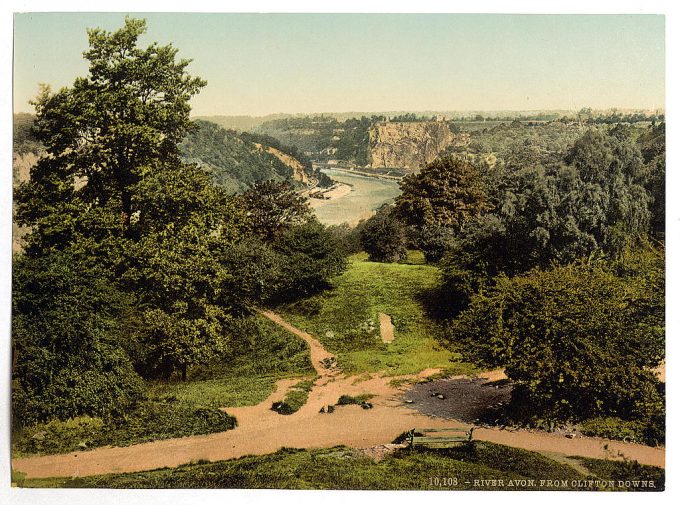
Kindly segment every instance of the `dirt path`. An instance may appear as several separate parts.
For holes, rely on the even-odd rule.
[[[404,406],[400,391],[389,384],[395,377],[372,377],[367,380],[341,375],[338,370],[325,368],[321,361],[333,357],[313,336],[292,326],[272,312],[262,312],[265,316],[306,341],[310,347],[313,364],[320,378],[310,393],[308,401],[297,413],[288,416],[280,415],[270,410],[272,403],[283,398],[287,390],[297,381],[293,379],[279,380],[275,391],[263,402],[255,406],[224,409],[238,418],[238,428],[226,432],[146,443],[128,447],[107,447],[67,454],[13,459],[13,469],[26,473],[28,478],[84,476],[109,473],[133,472],[180,465],[201,460],[216,461],[244,456],[272,453],[282,447],[309,448],[333,447],[340,444],[362,449],[392,442],[401,433],[415,427],[449,427],[470,426],[457,421],[428,417]],[[535,451],[549,451],[566,455],[578,455],[596,458],[634,459],[644,464],[664,466],[664,449],[592,438],[569,439],[554,434],[523,431],[511,432],[498,429],[475,429],[474,438]],[[341,394],[355,395],[373,393],[373,409],[365,410],[356,405],[337,407],[333,414],[318,413],[322,406],[335,404]]]
[[[383,313],[379,313],[379,319],[381,338],[384,343],[389,343],[393,342],[395,338],[394,331],[394,326],[391,319],[389,315]]]
[[[335,377],[339,372],[335,367],[335,356],[329,352],[311,335],[295,327],[273,312],[262,310],[260,313],[272,321],[305,341],[310,346],[310,357],[313,366],[319,376],[323,377]],[[326,366],[324,362],[328,363]]]

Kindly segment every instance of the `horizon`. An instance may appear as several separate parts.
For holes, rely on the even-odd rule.
[[[180,51],[177,57],[193,59],[187,71],[209,82],[192,101],[192,116],[265,116],[279,114],[320,114],[383,111],[443,111],[472,112],[525,111],[577,111],[586,106],[595,109],[657,110],[665,108],[665,16],[657,15],[339,14],[218,14],[132,13],[132,17],[147,19],[147,33],[139,39],[143,47],[155,41],[162,45],[171,44]],[[71,85],[76,77],[87,75],[87,64],[81,53],[88,48],[86,30],[95,26],[113,32],[123,25],[125,13],[27,13],[14,15],[14,112],[34,112],[27,101],[36,96],[39,82],[50,84],[55,89]]]

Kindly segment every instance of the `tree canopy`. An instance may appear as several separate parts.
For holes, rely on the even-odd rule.
[[[515,402],[532,406],[527,410],[534,416],[566,420],[580,420],[598,416],[614,416],[649,420],[651,416],[663,416],[663,400],[653,370],[664,356],[664,330],[663,311],[664,299],[663,254],[650,249],[627,256],[616,262],[582,262],[541,271],[537,269],[516,277],[498,276],[493,285],[473,295],[469,308],[461,313],[451,325],[451,337],[468,356],[487,366],[504,367],[509,378],[517,382]]]
[[[435,225],[449,227],[458,233],[466,223],[490,208],[484,184],[477,167],[457,156],[447,156],[437,159],[425,167],[419,172],[406,176],[400,183],[402,194],[398,196],[395,203],[397,215],[407,224],[416,226]]]
[[[101,276],[132,297],[142,323],[127,336],[127,351],[141,374],[166,376],[209,357],[228,345],[223,326],[243,301],[235,298],[221,285],[230,274],[218,260],[219,250],[240,237],[245,221],[241,212],[201,169],[182,163],[178,144],[191,128],[189,101],[206,82],[187,73],[188,59],[177,59],[177,48],[155,44],[141,49],[136,42],[146,29],[145,21],[127,18],[123,27],[113,33],[98,29],[88,30],[90,49],[83,54],[89,63],[89,74],[55,93],[45,87],[36,100],[35,134],[47,151],[32,170],[30,180],[19,187],[17,194],[17,221],[31,227],[25,262],[39,262],[57,252],[69,255],[83,270],[96,266]]]

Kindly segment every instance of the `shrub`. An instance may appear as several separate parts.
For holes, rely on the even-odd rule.
[[[316,378],[300,381],[289,390],[284,400],[272,404],[271,410],[283,415],[289,415],[298,411],[307,401],[309,393],[314,385]]]
[[[516,382],[513,403],[518,407],[524,403],[534,415],[563,420],[581,420],[593,417],[618,416],[650,423],[664,413],[664,390],[652,372],[664,355],[663,300],[663,277],[639,274],[618,278],[609,268],[580,263],[543,271],[537,270],[512,278],[502,275],[496,278],[495,284],[473,296],[469,308],[460,314],[451,326],[452,339],[473,359],[488,366],[504,366],[510,378]],[[663,262],[663,255],[656,259],[656,270]]]
[[[13,449],[20,453],[40,453],[44,454],[59,453],[88,449],[105,445],[123,446],[147,441],[213,433],[233,429],[237,423],[234,417],[218,409],[199,407],[177,402],[172,397],[161,400],[148,400],[141,402],[133,409],[125,414],[105,419],[84,416],[66,420],[54,420],[24,429],[14,434]]]
[[[101,269],[79,260],[69,252],[55,252],[40,258],[21,256],[15,262],[13,272],[13,308],[12,329],[14,361],[12,375],[13,380],[12,403],[14,423],[20,426],[53,419],[68,419],[84,415],[103,417],[129,406],[142,396],[142,384],[122,346],[133,320],[132,299],[118,290],[107,278]]]
[[[365,403],[369,400],[375,396],[372,394],[366,393],[355,396],[345,395],[340,396],[340,397],[336,403],[336,405],[352,405],[350,404],[360,405]]]
[[[369,255],[369,260],[381,262],[395,262],[406,259],[407,253],[407,237],[405,225],[393,215],[391,207],[387,204],[378,209],[376,214],[363,223],[360,228],[360,239],[362,247]]]

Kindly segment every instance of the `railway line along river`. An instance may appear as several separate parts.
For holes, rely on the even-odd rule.
[[[335,225],[343,223],[355,225],[362,219],[368,218],[383,204],[392,202],[401,192],[397,181],[381,179],[353,174],[343,170],[329,169],[321,170],[331,177],[334,181],[351,186],[351,191],[345,195],[337,198],[326,200],[310,198],[310,204],[320,222],[327,225]]]

